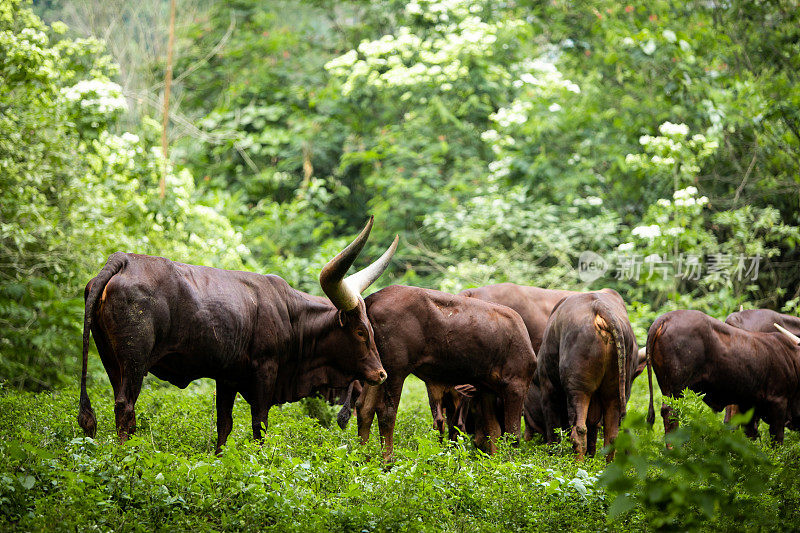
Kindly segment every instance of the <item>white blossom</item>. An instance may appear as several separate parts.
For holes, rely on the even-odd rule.
[[[638,226],[632,230],[632,234],[641,238],[648,238],[652,239],[661,235],[660,227],[657,225],[651,225],[647,226]]]
[[[667,135],[686,136],[689,132],[689,127],[685,124],[674,124],[670,122],[665,122],[659,126],[659,130],[663,135]]]
[[[68,101],[78,103],[83,108],[93,109],[102,114],[108,114],[120,110],[127,110],[128,107],[125,99],[122,95],[122,88],[117,84],[110,81],[98,79],[92,79],[88,80],[82,80],[73,86],[62,89],[62,95]]]

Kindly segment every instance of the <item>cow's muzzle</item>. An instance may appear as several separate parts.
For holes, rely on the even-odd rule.
[[[373,380],[367,379],[367,383],[370,385],[376,386],[382,384],[387,378],[387,373],[382,369],[378,372],[377,376],[377,380]]]

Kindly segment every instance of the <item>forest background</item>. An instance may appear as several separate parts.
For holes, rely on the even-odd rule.
[[[160,0],[2,1],[0,9],[0,374],[9,388],[48,389],[77,380],[84,286],[115,250],[161,255],[177,261],[279,274],[296,288],[319,294],[318,270],[373,213],[377,221],[364,261],[374,256],[399,232],[402,242],[392,266],[376,286],[401,283],[454,291],[501,281],[555,288],[615,288],[625,296],[641,343],[654,316],[674,308],[695,308],[722,318],[742,305],[794,312],[800,300],[800,171],[800,16],[792,2],[669,2],[462,1],[292,2],[181,0],[176,13],[174,71],[168,126],[169,160],[165,162],[159,145],[170,3]],[[600,254],[608,269],[596,279],[581,277],[577,262],[584,250]],[[98,359],[92,358],[93,372],[103,374]]]

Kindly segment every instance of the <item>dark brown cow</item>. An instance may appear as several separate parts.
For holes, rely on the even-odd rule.
[[[382,386],[366,386],[357,403],[358,430],[363,442],[367,442],[373,419],[377,413],[380,432],[384,442],[384,459],[391,462],[393,451],[393,431],[403,383],[408,375],[412,373],[424,381],[446,385],[469,383],[474,385],[482,402],[492,403],[495,395],[503,400],[503,421],[507,432],[519,436],[522,406],[526,392],[536,368],[536,358],[523,322],[517,313],[506,307],[439,291],[405,286],[391,286],[366,297],[367,312],[375,330],[376,345],[389,377]],[[482,431],[492,439],[500,435],[500,426],[489,421],[490,425]],[[495,443],[490,439],[489,450]]]
[[[555,428],[572,427],[570,436],[580,461],[588,451],[593,452],[601,412],[604,431],[604,442],[606,446],[616,438],[621,420],[624,416],[638,359],[638,348],[623,300],[616,292],[607,289],[600,292],[578,294],[566,298],[556,306],[547,322],[539,355],[538,382],[541,389],[541,401],[548,443],[555,440]],[[590,440],[593,447],[586,450]],[[613,453],[606,458],[612,460]]]
[[[467,289],[459,294],[510,307],[519,314],[525,323],[535,352],[539,352],[545,327],[555,305],[566,297],[583,293],[575,291],[545,289],[508,283],[500,283],[479,288]],[[544,416],[541,410],[541,392],[535,379],[529,389],[524,406],[524,416],[526,424],[525,439],[529,440],[537,433],[545,436]],[[638,364],[633,375],[634,379],[644,371],[646,359],[642,348],[639,352]],[[467,419],[463,413],[468,408],[462,407],[455,418],[463,423],[458,429],[465,432]],[[431,406],[436,421],[435,410],[440,409],[432,400]],[[599,291],[617,295],[617,293],[609,289]],[[450,419],[449,411],[445,408],[443,415]],[[451,426],[450,435],[459,433]],[[590,441],[589,450],[593,450],[594,444]],[[601,422],[598,417],[594,424]],[[469,402],[468,397],[462,400]]]
[[[275,404],[299,400],[323,386],[347,387],[354,377],[381,384],[387,375],[381,364],[361,293],[385,270],[397,245],[397,237],[387,252],[373,264],[345,279],[345,274],[365,244],[373,224],[372,217],[358,237],[322,269],[320,283],[329,300],[294,290],[281,277],[176,263],[163,258],[118,252],[111,256],[102,271],[86,286],[79,424],[89,437],[96,433],[96,419],[85,390],[90,331],[114,390],[116,426],[119,438],[124,442],[135,430],[135,403],[147,372],[182,388],[199,377],[210,377],[217,381],[217,451],[226,441],[232,427],[232,408],[238,391],[251,406],[253,437],[259,439],[266,426],[269,408]]]
[[[686,388],[698,393],[705,393],[704,402],[717,412],[727,405],[736,404],[745,410],[755,409],[754,417],[767,421],[773,439],[779,443],[783,441],[785,425],[796,428],[800,418],[800,348],[784,334],[778,332],[772,333],[751,332],[734,327],[698,311],[680,310],[664,314],[653,323],[648,334],[647,344],[650,397],[648,422],[653,425],[655,418],[652,389],[652,368],[655,372],[662,394],[667,397],[679,397]],[[661,410],[666,433],[674,430],[679,425],[672,408],[663,403]]]
[[[581,293],[576,291],[547,289],[510,283],[500,283],[482,287],[467,289],[458,294],[509,307],[518,313],[525,324],[533,349],[537,354],[540,348],[545,327],[550,314],[557,303],[568,296]],[[476,425],[472,418],[476,410],[475,406],[471,406],[471,397],[460,395],[453,395],[453,391],[433,391],[428,387],[429,401],[435,424],[442,434],[444,433],[443,422],[447,417],[451,441],[460,432],[473,434]],[[525,439],[530,441],[534,431],[535,419],[540,418],[541,412],[537,386],[532,382],[525,402],[523,411],[526,422]],[[432,396],[432,391],[435,396],[449,394],[453,400],[453,407],[444,406]]]
[[[727,324],[749,331],[772,333],[776,331],[774,324],[778,324],[796,335],[800,335],[800,318],[767,309],[755,309],[751,310],[742,310],[730,314],[725,320]],[[745,433],[752,438],[757,438],[758,418],[754,415],[745,427]],[[725,415],[724,422],[729,423],[732,417],[740,412],[738,406],[730,405],[725,407]]]

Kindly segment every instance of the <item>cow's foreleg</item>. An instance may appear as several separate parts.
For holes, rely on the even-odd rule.
[[[377,415],[383,450],[383,460],[386,465],[394,461],[393,450],[393,435],[397,414],[397,410],[402,392],[403,381],[397,380],[382,385],[383,391],[379,396],[380,400],[377,410]]]
[[[769,431],[773,441],[777,444],[783,444],[784,436],[785,425],[787,421],[787,409],[785,405],[775,404],[768,407],[766,415],[766,420],[769,425]]]
[[[222,447],[226,442],[229,435],[232,429],[233,420],[232,413],[237,392],[235,388],[217,382],[216,401],[217,429],[218,434],[217,437],[216,454],[219,455]]]
[[[356,403],[356,408],[358,432],[362,444],[366,444],[369,439],[370,431],[371,427],[382,391],[383,385],[371,386],[373,385],[365,385],[363,390]]]
[[[521,436],[521,422],[523,405],[526,388],[523,383],[518,386],[510,386],[505,389],[502,396],[503,403],[504,431],[515,436],[517,444]]]
[[[251,422],[254,440],[258,441],[262,441],[262,431],[266,432],[268,428],[268,415],[270,406],[265,402],[254,401],[251,405]]]
[[[272,404],[272,394],[274,389],[277,372],[277,365],[272,363],[267,363],[257,367],[252,385],[250,405],[251,411],[251,423],[253,432],[253,436],[256,441],[262,441],[262,431],[266,432],[268,427],[268,416],[269,410]]]
[[[498,420],[496,407],[497,399],[494,394],[487,392],[480,392],[478,399],[479,411],[478,422],[481,426],[481,430],[476,432],[476,446],[490,454],[495,454],[497,447],[497,441],[501,434],[500,420]]]
[[[541,380],[541,403],[545,425],[545,440],[548,445],[559,441],[556,433],[556,429],[561,427],[561,406],[556,395],[555,387],[547,380]]]
[[[591,422],[587,422],[587,443],[586,452],[589,457],[594,457],[596,453],[597,438],[598,432],[598,424]]]

